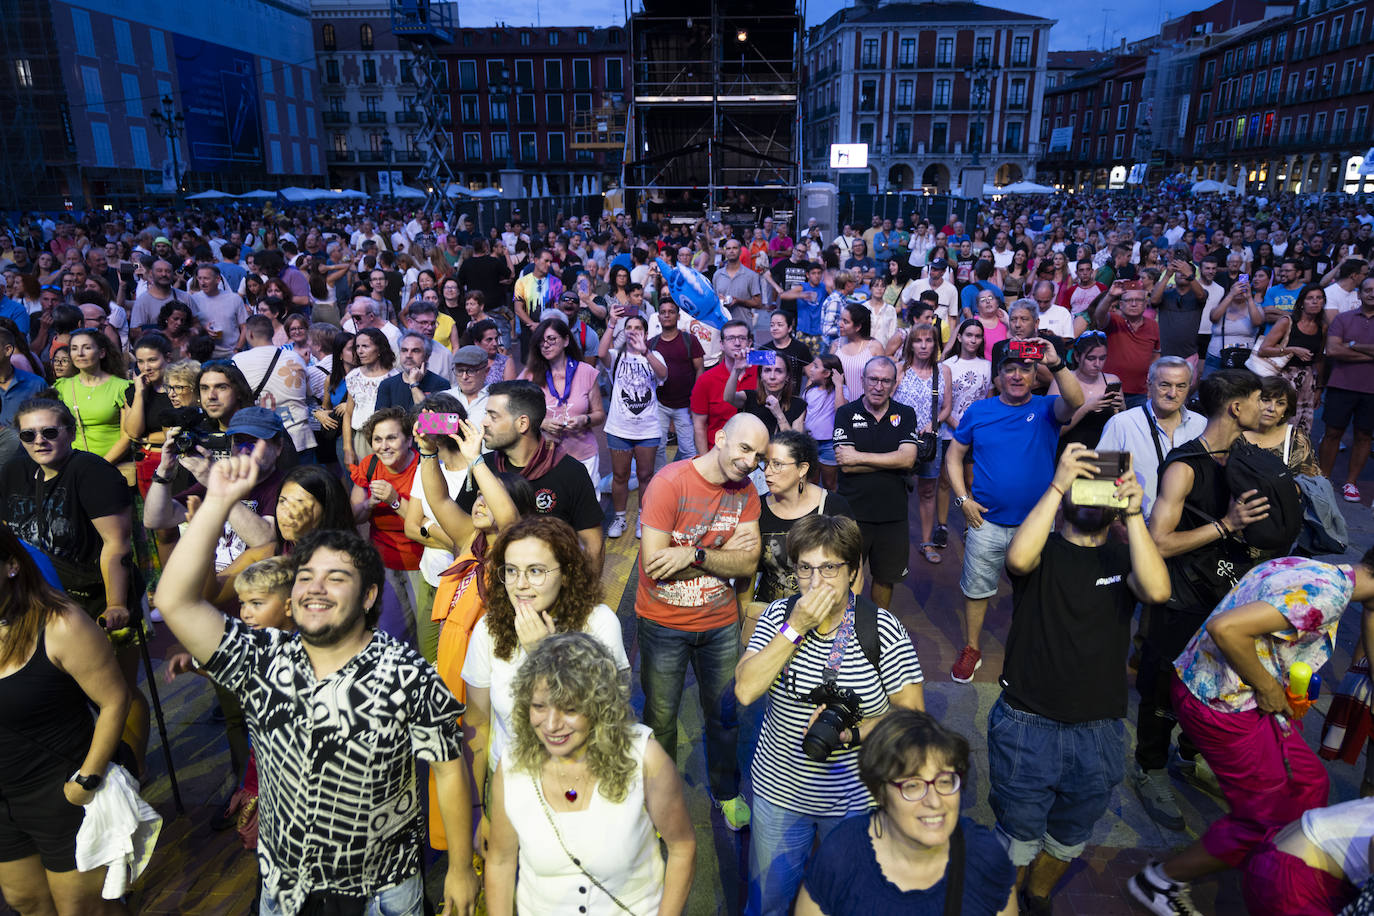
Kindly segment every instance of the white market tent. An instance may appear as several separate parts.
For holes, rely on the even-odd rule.
[[[277,192],[263,189],[256,189],[236,196],[241,199],[272,199],[277,196]]]
[[[1217,181],[1208,179],[1195,182],[1191,187],[1191,192],[1195,194],[1204,193],[1234,193],[1234,188]]]
[[[417,188],[401,184],[393,186],[391,190],[391,196],[398,198],[418,199],[422,199],[426,197],[425,192]]]
[[[187,196],[186,200],[190,201],[205,200],[236,199],[236,195],[229,194],[218,190],[211,189],[199,193]]]
[[[1052,194],[1056,193],[1056,189],[1050,186],[1045,185],[1030,181],[1020,181],[1000,188],[1002,194]]]

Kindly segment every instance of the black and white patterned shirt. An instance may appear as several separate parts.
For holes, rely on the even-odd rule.
[[[299,636],[279,630],[252,630],[240,620],[231,619],[220,645],[205,666],[208,673],[241,700],[256,754],[259,777],[259,866],[265,889],[289,916],[298,913],[308,894],[319,889],[369,897],[418,873],[424,830],[414,762],[459,759],[463,734],[458,721],[464,709],[421,655],[378,630],[360,652],[329,678],[318,680]]]

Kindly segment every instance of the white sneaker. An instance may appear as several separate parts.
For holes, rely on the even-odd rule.
[[[627,529],[628,525],[626,518],[622,515],[617,515],[613,520],[607,532],[607,536],[611,538],[617,538],[623,535]]]
[[[635,530],[635,539],[642,539],[642,520],[637,519]]]
[[[1143,870],[1128,880],[1127,889],[1130,896],[1157,916],[1201,916],[1201,911],[1191,902],[1188,884],[1171,881],[1164,876],[1158,862],[1151,860]]]

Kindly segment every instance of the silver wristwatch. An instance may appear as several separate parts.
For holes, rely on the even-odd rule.
[[[953,507],[960,508],[965,501],[970,497],[967,496],[954,496],[951,501]]]

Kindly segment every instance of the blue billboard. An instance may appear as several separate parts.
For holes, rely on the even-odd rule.
[[[192,170],[214,171],[243,166],[260,166],[263,161],[263,146],[255,55],[180,34],[173,36],[182,108],[186,119],[185,148]]]

